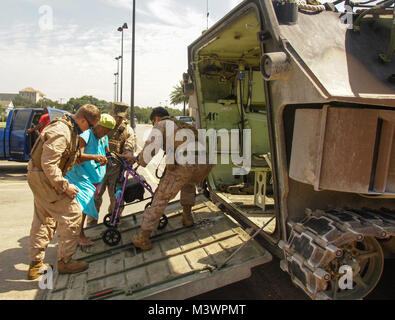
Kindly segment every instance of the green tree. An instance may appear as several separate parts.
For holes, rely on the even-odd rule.
[[[64,105],[52,100],[47,98],[42,98],[44,99],[40,99],[39,101],[32,105],[32,107],[37,108],[51,107],[53,108],[64,109]]]
[[[50,99],[46,98],[41,99],[35,103],[30,100],[20,96],[16,96],[12,101],[14,106],[20,108],[37,108],[52,107],[60,109],[64,109],[64,105]]]
[[[98,107],[101,112],[103,113],[107,113],[111,110],[113,106],[113,102],[108,102],[104,100],[100,100],[92,96],[82,96],[84,97],[76,98],[72,98],[65,104],[64,109],[65,110],[69,111],[71,113],[75,113],[78,109],[80,107],[85,104],[92,104]]]
[[[181,80],[178,85],[177,85],[173,87],[173,91],[170,94],[170,102],[172,105],[176,105],[183,104],[183,114],[185,117],[186,113],[186,104],[189,100],[189,97],[184,94],[183,89],[183,81]]]
[[[183,115],[183,111],[180,110],[175,108],[165,107],[165,108],[169,113],[170,116],[181,116]]]
[[[152,112],[153,107],[148,107],[142,108],[144,107],[135,106],[135,117],[137,118],[137,122],[140,123],[146,123],[144,124],[150,123],[150,116]],[[173,108],[165,107],[167,111],[168,111],[170,116],[180,116],[182,115],[182,111],[178,109]]]
[[[152,111],[152,107],[143,108],[138,106],[135,106],[134,109],[136,119],[137,117],[137,122],[140,123],[149,123],[150,121],[149,117]]]
[[[13,101],[12,99],[13,104],[15,107],[24,108],[30,108],[35,104],[32,101],[26,98],[22,97],[18,95],[19,96],[14,97]]]

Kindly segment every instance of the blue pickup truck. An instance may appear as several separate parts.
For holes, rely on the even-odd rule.
[[[11,110],[7,119],[6,127],[0,129],[0,160],[4,160],[26,162],[30,159],[29,155],[32,147],[38,137],[39,133],[37,130],[29,134],[26,133],[29,128],[37,126],[40,118],[44,111],[43,109],[35,108],[16,108],[18,109]],[[48,107],[49,116],[51,120],[62,116],[66,111]]]

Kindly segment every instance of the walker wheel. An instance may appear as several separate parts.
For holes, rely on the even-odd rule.
[[[162,215],[162,217],[161,217],[159,222],[158,229],[160,230],[166,227],[168,223],[168,217],[167,219],[166,215]]]
[[[112,213],[108,213],[108,214],[104,216],[103,221],[104,225],[109,228],[114,227],[109,223],[111,223]]]
[[[106,230],[103,235],[102,238],[105,243],[110,246],[116,246],[121,240],[121,234],[117,229],[113,228]]]

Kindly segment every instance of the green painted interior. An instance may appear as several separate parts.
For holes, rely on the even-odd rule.
[[[246,114],[247,124],[246,128],[251,128],[252,132],[251,137],[251,142],[252,154],[262,154],[270,152],[270,146],[268,136],[268,129],[267,118],[266,114],[256,113],[251,112]]]
[[[226,26],[224,30],[204,45],[195,57],[195,68],[197,77],[201,126],[206,129],[251,129],[251,139],[252,153],[261,154],[270,152],[265,101],[264,81],[260,72],[260,49],[257,34],[260,30],[259,23],[255,10],[251,9],[232,23]],[[242,177],[232,175],[232,170],[234,166],[230,159],[230,164],[218,164],[213,170],[209,180],[213,183],[212,188],[217,188],[219,184],[237,184],[243,182]],[[238,70],[245,70],[245,77],[240,84],[238,78]],[[244,126],[242,126],[241,98],[244,106]],[[246,179],[253,181],[253,172]],[[222,149],[219,145],[218,151]]]

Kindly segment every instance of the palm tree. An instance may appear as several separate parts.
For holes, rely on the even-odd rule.
[[[173,89],[173,90],[170,95],[170,103],[173,105],[177,105],[183,103],[183,114],[185,117],[186,108],[186,104],[189,100],[189,97],[184,94],[183,91],[183,81],[181,80],[178,85],[174,86]]]

